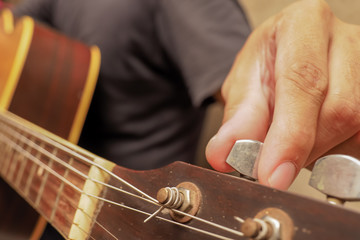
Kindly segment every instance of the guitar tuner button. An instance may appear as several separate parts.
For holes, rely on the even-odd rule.
[[[240,177],[250,180],[255,181],[258,179],[257,172],[258,159],[260,155],[261,150],[263,143],[258,141],[252,140],[237,140],[235,143],[226,160],[226,162],[238,172],[240,173]]]
[[[347,155],[335,154],[333,155],[329,155],[321,158],[316,162],[314,167],[310,178],[309,185],[323,193],[327,196],[327,201],[332,204],[341,205],[346,201],[360,201],[360,160]]]

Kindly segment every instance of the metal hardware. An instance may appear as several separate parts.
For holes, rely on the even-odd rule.
[[[181,188],[171,187],[166,187],[160,189],[157,194],[157,199],[164,207],[172,209],[178,209],[181,211],[186,212],[191,206],[190,194],[190,190],[180,187]]]
[[[258,180],[257,169],[258,161],[263,143],[258,141],[252,140],[237,140],[234,145],[226,160],[226,162],[238,172],[240,173],[242,177],[252,180]]]
[[[182,182],[176,186],[183,195],[184,197],[183,203],[178,210],[194,216],[195,216],[198,211],[199,210],[202,199],[201,191],[200,190],[194,183],[188,182]],[[184,223],[190,221],[192,218],[189,216],[183,215],[179,213],[173,212],[175,211],[170,211],[170,216],[175,220],[179,222]]]
[[[243,232],[244,236],[256,240],[291,240],[293,236],[294,232],[294,225],[292,220],[287,213],[280,209],[274,208],[267,208],[257,213],[254,218],[248,218],[242,222],[241,227],[241,232]],[[237,217],[234,218],[238,221]]]
[[[329,203],[333,204],[342,205],[346,201],[356,201],[360,200],[360,161],[353,157],[346,155],[337,154],[335,155],[330,155],[320,158],[316,163],[312,171],[311,177],[309,183],[309,185],[326,195]]]
[[[199,209],[201,200],[201,193],[198,187],[194,184],[190,182],[184,182],[174,187],[168,187],[162,188],[158,191],[157,195],[157,199],[161,205],[161,207],[148,217],[144,222],[145,223],[155,216],[161,211],[165,208],[176,210],[179,211],[170,211],[170,216],[175,220],[179,222],[184,223],[189,221],[193,218],[189,215],[195,216]],[[182,214],[178,212],[187,213],[188,215]]]
[[[270,216],[266,215],[261,219],[255,218],[253,219],[249,218],[245,220],[241,227],[241,231],[243,232],[245,237],[250,237],[256,240],[281,240],[280,233],[280,227],[281,225],[279,221]]]

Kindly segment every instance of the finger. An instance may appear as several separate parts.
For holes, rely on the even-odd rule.
[[[274,80],[271,77],[269,70],[273,69],[274,49],[273,38],[269,37],[272,33],[266,30],[268,25],[264,24],[260,31],[253,33],[241,52],[239,53],[231,71],[223,86],[222,91],[225,102],[224,117],[223,124],[214,138],[211,139],[206,149],[206,156],[208,161],[213,168],[220,171],[232,171],[231,167],[224,162],[236,140],[241,139],[251,139],[263,141],[269,126],[271,117],[271,108],[273,100],[273,85]]]
[[[355,135],[338,145],[326,152],[323,156],[333,154],[342,154],[349,155],[356,158],[360,160],[360,132],[357,132]]]
[[[360,102],[360,52],[359,39],[355,33],[360,33],[359,27],[343,23],[336,19],[334,26],[334,31],[337,34],[333,34],[329,55],[329,85],[328,92],[320,113],[318,131],[314,147],[308,160],[308,164],[313,161],[328,151],[352,136],[360,130],[360,112],[359,108]]]
[[[328,78],[327,58],[329,36],[328,29],[331,15],[324,3],[316,1],[306,1],[306,15],[303,8],[298,8],[294,4],[291,10],[291,15],[282,17],[287,20],[282,22],[278,25],[277,40],[277,57],[275,65],[276,91],[274,115],[272,124],[265,140],[259,163],[259,182],[280,189],[287,189],[290,185],[308,157],[313,146],[317,129],[317,119],[326,93]]]
[[[268,128],[269,115],[267,110],[261,102],[252,102],[251,99],[243,102],[243,104],[239,105],[236,114],[221,127],[218,132],[209,142],[206,149],[206,156],[208,161],[213,168],[219,171],[228,172],[233,170],[225,161],[236,140],[243,139],[252,139],[260,141],[263,141]]]

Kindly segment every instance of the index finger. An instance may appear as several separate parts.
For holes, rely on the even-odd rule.
[[[277,53],[275,65],[275,77],[276,81],[275,96],[275,104],[273,120],[265,140],[259,163],[259,182],[279,189],[287,189],[303,166],[314,144],[318,118],[321,106],[325,98],[328,82],[328,69],[327,65],[329,38],[328,28],[331,17],[331,13],[325,3],[318,1],[308,1],[305,5],[308,9],[300,8],[296,5],[292,6],[291,16],[287,19],[286,12],[277,28]]]

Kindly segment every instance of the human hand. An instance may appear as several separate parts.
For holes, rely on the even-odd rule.
[[[208,144],[206,151],[208,162],[218,171],[232,171],[231,167],[224,162],[236,140],[241,139],[252,139],[264,142],[258,165],[258,175],[260,183],[281,189],[287,189],[301,169],[326,153],[360,154],[360,27],[342,22],[334,16],[330,8],[324,1],[305,0],[293,4],[277,15],[269,19],[252,33],[245,45],[238,55],[231,70],[222,87],[222,93],[225,103],[225,108],[223,124],[216,135]]]

